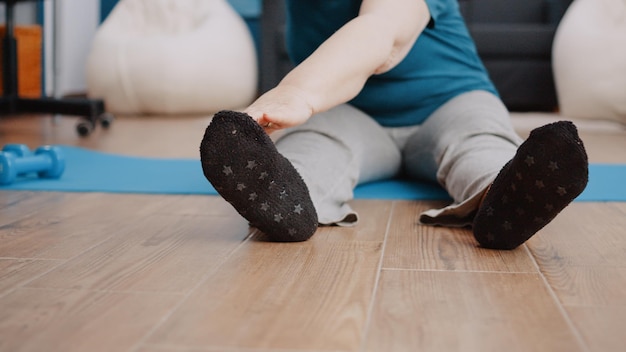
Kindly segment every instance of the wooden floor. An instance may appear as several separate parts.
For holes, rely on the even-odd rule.
[[[207,196],[129,195],[90,193],[0,192],[0,351],[130,351],[153,352],[180,351],[293,351],[625,351],[626,333],[626,203],[574,203],[524,246],[512,251],[495,251],[478,248],[469,230],[427,227],[416,224],[419,211],[442,204],[433,202],[360,200],[353,202],[363,221],[355,228],[323,227],[305,243],[266,243],[222,198]],[[199,143],[209,117],[119,118],[108,131],[99,130],[87,139],[75,136],[75,119],[29,116],[0,119],[0,143],[26,143],[32,148],[45,143],[63,143],[112,152],[144,156],[197,157]],[[626,163],[626,129],[612,124],[586,121],[579,125],[592,162]],[[553,117],[516,115],[514,121],[521,135]]]

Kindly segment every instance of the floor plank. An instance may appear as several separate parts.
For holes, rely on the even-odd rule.
[[[623,351],[624,337],[616,334],[615,324],[622,327],[626,320],[626,244],[625,238],[626,216],[624,203],[575,203],[566,209],[550,224],[529,242],[528,247],[536,259],[540,269],[587,345],[594,351]]]
[[[432,207],[441,207],[443,203],[435,202],[424,202],[396,201],[385,251],[383,267],[388,268],[432,270],[487,271],[516,272],[537,272],[534,263],[522,247],[512,251],[497,251],[484,249],[478,246],[469,229],[463,228],[450,228],[426,226],[420,225],[418,219],[420,213]]]
[[[60,261],[42,260],[32,260],[16,259],[0,258],[0,297],[15,288],[20,286],[59,265]]]
[[[226,201],[222,198],[217,196],[195,195],[168,195],[166,203],[161,196],[159,200],[162,206],[151,210],[151,214],[163,214],[167,215],[191,217],[196,216],[217,216],[241,218],[233,207]]]
[[[546,276],[565,307],[605,307],[609,306],[626,307],[626,301],[624,295],[624,291],[626,288],[626,267],[574,266],[570,266],[557,271],[552,269],[546,272]]]
[[[376,270],[381,256],[381,243],[368,241],[328,241],[323,236],[301,243],[285,243],[281,244],[252,241],[243,246],[224,264],[219,272],[200,287],[148,341],[149,344],[160,344],[199,348],[209,347],[222,348],[236,347],[278,350],[282,349],[355,351],[359,346],[376,278]],[[331,228],[327,231],[352,231],[349,229]]]
[[[4,191],[0,191],[0,218],[0,228],[4,228],[6,225],[24,218],[27,218],[44,210],[54,208],[56,204],[68,198],[67,194],[55,192],[26,192]]]
[[[567,311],[576,326],[581,333],[586,343],[591,351],[612,352],[622,352],[625,346],[624,327],[626,320],[626,306],[622,305],[621,306],[603,307],[568,307]]]
[[[528,242],[529,247],[537,259],[540,266],[593,265],[626,267],[626,214],[623,209],[623,203],[598,203],[574,202],[565,209],[549,224]]]
[[[34,196],[35,192],[2,192],[0,198],[0,209],[7,210],[25,200]]]
[[[557,351],[570,352],[583,350],[538,274],[477,273],[403,270],[383,270],[374,313],[365,346],[365,351],[524,351]]]
[[[389,219],[393,206],[393,202],[382,200],[358,199],[351,201],[350,205],[359,215],[358,221],[356,225],[344,228],[340,231],[334,231],[332,226],[328,227],[322,227],[316,232],[315,237],[319,240],[323,239],[330,241],[373,241],[380,242],[384,241],[389,223]]]
[[[0,257],[20,258],[29,259],[35,258],[40,259],[68,259],[108,238],[116,228],[116,224],[109,221],[99,221],[91,217],[74,217],[69,214],[65,214],[54,206],[44,211],[35,212],[28,217],[5,225],[0,228]],[[45,198],[39,201],[45,202]]]
[[[106,195],[95,193],[69,193],[43,192],[40,197],[29,198],[10,208],[9,212],[3,212],[3,219],[7,219],[4,225],[0,226],[0,257],[51,259],[69,259],[107,239],[116,232],[123,221],[131,221],[133,217],[140,217],[152,207],[158,206],[158,203],[148,202],[155,196],[135,195]]]
[[[157,321],[168,313],[181,298],[177,295],[154,295],[68,290],[48,290],[21,288],[0,299],[0,350],[16,352],[25,351],[121,351],[130,350],[153,326]]]
[[[91,249],[28,284],[29,287],[65,289],[71,288],[125,291],[154,291],[172,293],[185,293],[192,289],[207,273],[213,271],[248,235],[249,231],[247,223],[238,219],[219,217],[200,217],[188,218],[158,214],[143,217],[130,222],[118,223],[119,229],[112,234],[110,239]]]

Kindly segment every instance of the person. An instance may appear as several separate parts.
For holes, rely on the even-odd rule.
[[[454,226],[471,226],[478,243],[486,248],[513,249],[523,243],[548,223],[585,188],[587,181],[587,155],[574,125],[566,120],[537,128],[525,142],[514,131],[509,116],[477,53],[456,0],[337,0],[331,1],[287,0],[287,51],[296,65],[277,86],[263,94],[243,111],[244,121],[226,111],[218,113],[207,129],[201,147],[201,157],[206,177],[225,198],[252,224],[270,235],[270,239],[283,241],[308,239],[314,232],[311,221],[324,225],[355,225],[359,215],[348,205],[357,184],[400,176],[436,182],[446,189],[453,201],[449,206],[420,213],[420,222],[427,225]],[[235,174],[227,164],[238,157],[255,166],[265,157],[274,159],[281,155],[289,162],[276,161],[267,166],[281,183],[279,193],[300,192],[296,201],[264,193],[273,184],[260,184],[255,176],[244,176],[246,182],[226,180]],[[314,208],[305,225],[295,222],[283,227],[277,227],[293,209],[302,210],[300,205],[310,202]],[[269,202],[258,203],[256,198],[261,193],[283,209],[266,215]],[[244,141],[227,142],[227,137],[249,128]],[[280,131],[274,148],[260,134]],[[294,235],[299,226],[310,228],[301,236]],[[237,157],[225,152],[237,147]],[[245,116],[256,126],[246,127]],[[293,167],[297,172],[281,171]]]

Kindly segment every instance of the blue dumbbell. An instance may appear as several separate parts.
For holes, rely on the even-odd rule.
[[[10,158],[9,154],[15,158],[19,158],[28,156],[33,155],[27,145],[21,144],[7,144],[2,148],[2,152],[0,154],[0,158]],[[3,180],[9,178],[8,173],[9,172],[4,170],[7,169],[8,171],[8,165],[4,166],[9,162],[0,162],[0,184],[7,184],[11,182],[3,182]]]
[[[13,182],[17,176],[36,172],[40,178],[57,178],[61,176],[65,168],[65,161],[61,152],[58,148],[50,146],[42,146],[37,149],[34,154],[27,153],[27,155],[22,157],[17,156],[18,153],[11,151],[4,151],[0,152],[0,184],[9,184]]]
[[[29,146],[27,146],[23,144],[7,144],[3,147],[2,152],[15,154],[14,155],[14,156],[20,158],[30,156],[32,155],[32,153],[28,147]]]

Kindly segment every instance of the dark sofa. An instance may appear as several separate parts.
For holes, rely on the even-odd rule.
[[[460,7],[471,34],[475,41],[479,54],[485,65],[505,104],[511,111],[552,111],[558,107],[551,66],[551,51],[553,38],[559,22],[572,0],[459,0]],[[261,67],[260,88],[262,93],[274,86],[293,67],[288,59],[284,42],[284,0],[264,0],[261,22]]]
[[[485,65],[504,102],[510,110],[525,111],[531,110],[540,111],[554,111],[558,105],[554,84],[551,63],[552,42],[559,22],[572,0],[459,0],[461,10],[474,40],[479,54]]]

